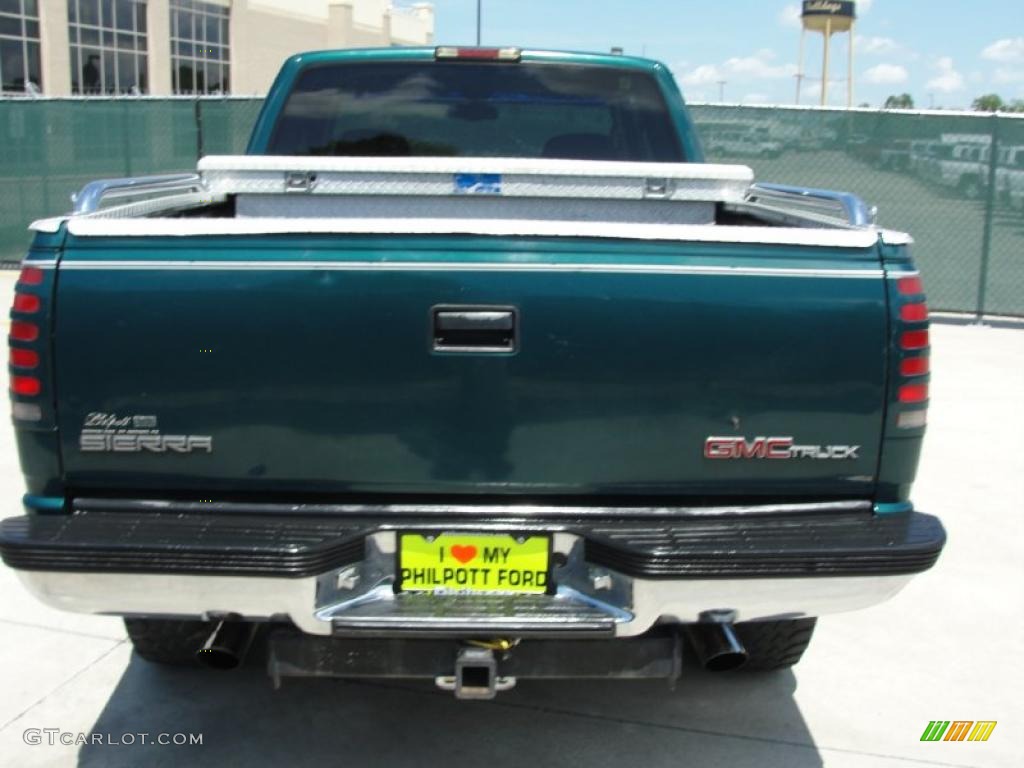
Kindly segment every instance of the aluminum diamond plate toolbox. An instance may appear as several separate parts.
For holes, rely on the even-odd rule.
[[[208,156],[199,161],[199,170],[209,191],[214,194],[285,194],[428,196],[478,196],[535,198],[636,200],[666,200],[680,202],[742,202],[754,178],[749,167],[733,165],[604,162],[564,160],[481,158],[368,158],[248,156]]]

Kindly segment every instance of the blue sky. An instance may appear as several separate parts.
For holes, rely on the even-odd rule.
[[[648,55],[670,65],[690,101],[718,101],[720,80],[725,80],[725,100],[732,102],[792,104],[794,100],[799,38],[799,3],[780,0],[483,0],[483,43],[583,50],[607,50],[614,45],[625,47],[627,53]],[[1024,98],[1024,9],[1020,0],[973,0],[969,3],[928,0],[859,0],[855,69],[856,102],[878,106],[891,93],[911,92],[918,107],[967,107],[978,94],[995,92],[1007,99]],[[474,43],[476,0],[433,0],[436,10],[436,38],[439,43]],[[820,85],[822,50],[821,36],[808,36],[803,103],[817,103]],[[834,38],[830,102],[845,105],[846,36]]]

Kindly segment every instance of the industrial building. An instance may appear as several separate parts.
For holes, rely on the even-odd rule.
[[[378,47],[433,44],[435,11],[429,2],[395,7],[389,0],[0,0],[0,79],[4,95],[88,96],[92,95],[265,94],[284,59],[296,52],[328,48]]]

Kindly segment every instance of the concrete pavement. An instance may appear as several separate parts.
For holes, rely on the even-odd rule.
[[[792,672],[758,675],[689,675],[674,692],[655,682],[525,683],[491,703],[462,703],[423,684],[287,681],[277,693],[258,667],[231,673],[163,669],[134,658],[118,619],[61,614],[33,601],[9,569],[0,569],[0,766],[50,766],[331,764],[384,766],[465,765],[510,766],[559,765],[742,766],[808,768],[815,766],[1018,766],[1024,739],[1024,495],[1024,452],[1017,446],[1024,431],[1024,329],[934,326],[931,425],[915,496],[918,507],[942,516],[950,541],[939,564],[887,604],[857,613],[822,618],[805,660]],[[202,734],[201,746],[123,745],[48,745],[44,728],[126,742],[125,734]],[[919,739],[929,720],[998,720],[998,725],[987,743],[921,743]],[[0,486],[8,515],[18,514],[22,485],[10,429],[0,430]],[[6,302],[13,275],[0,273]],[[29,744],[37,730],[42,744]]]

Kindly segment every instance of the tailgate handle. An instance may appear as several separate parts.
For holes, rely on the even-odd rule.
[[[496,307],[480,308],[446,307],[435,307],[432,312],[433,318],[433,347],[435,351],[508,353],[516,351],[517,312],[512,308]]]

